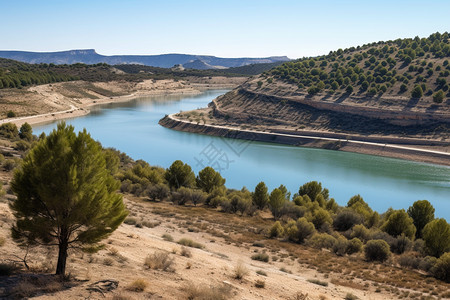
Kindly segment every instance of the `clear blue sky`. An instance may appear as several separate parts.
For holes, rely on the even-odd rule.
[[[332,50],[360,45],[374,41],[394,39],[401,37],[427,36],[436,31],[450,31],[450,1],[446,0],[381,0],[367,1],[363,0],[345,1],[334,0],[302,1],[276,0],[226,0],[222,1],[180,0],[87,0],[27,0],[23,1],[9,0],[0,0],[0,19],[2,20],[0,50],[53,51],[94,48],[98,53],[107,55],[122,54],[147,54],[180,53],[214,55],[224,57],[256,57],[278,55],[286,55],[292,58],[325,54]]]

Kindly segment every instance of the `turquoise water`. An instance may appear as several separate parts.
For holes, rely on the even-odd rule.
[[[352,153],[228,139],[175,131],[159,126],[157,121],[167,114],[204,107],[214,98],[226,92],[225,90],[207,91],[198,96],[156,96],[139,98],[127,103],[112,104],[95,107],[89,115],[66,121],[71,124],[78,130],[85,128],[106,147],[113,147],[126,153],[134,159],[142,159],[153,165],[157,165],[167,168],[175,160],[179,159],[191,165],[196,173],[207,165],[211,165],[221,172],[226,181],[227,187],[240,189],[243,185],[252,190],[258,182],[264,181],[271,190],[283,183],[294,194],[303,183],[314,180],[322,182],[322,185],[330,190],[330,196],[335,198],[340,205],[345,205],[351,196],[359,193],[376,211],[383,212],[390,207],[396,209],[407,208],[416,200],[427,199],[435,206],[437,217],[444,217],[450,221],[450,168],[447,167]],[[49,132],[56,127],[56,122],[34,127],[34,133]]]

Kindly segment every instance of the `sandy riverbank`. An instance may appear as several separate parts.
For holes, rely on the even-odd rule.
[[[10,122],[20,126],[26,122],[32,125],[86,115],[90,112],[89,108],[95,105],[124,102],[140,97],[163,95],[195,95],[209,89],[230,89],[241,83],[246,78],[211,77],[213,78],[188,78],[184,81],[168,80],[147,80],[138,83],[122,82],[99,82],[95,83],[79,82],[68,82],[35,86],[22,91],[16,90],[2,91],[0,98],[0,110],[5,113],[0,120],[0,124]],[[6,118],[6,111],[13,111],[19,116],[14,118]]]

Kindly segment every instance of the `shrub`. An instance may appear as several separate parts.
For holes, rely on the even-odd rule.
[[[346,249],[346,253],[349,254],[357,253],[361,251],[363,245],[362,241],[357,238],[354,238],[349,241],[349,242]]]
[[[267,276],[267,273],[266,272],[262,270],[259,270],[255,272],[259,275],[266,276]]]
[[[354,238],[358,238],[363,241],[366,241],[370,239],[371,237],[370,231],[364,225],[360,224],[361,225],[356,225],[352,228],[351,237]]]
[[[188,258],[192,257],[192,253],[188,248],[182,247],[180,253],[181,256],[188,257]]]
[[[127,290],[137,292],[143,292],[147,288],[148,284],[144,279],[138,279],[134,281],[129,285],[128,284]]]
[[[243,261],[238,261],[238,262],[233,271],[233,277],[236,279],[240,280],[242,279],[249,274],[249,271],[242,262]]]
[[[417,85],[416,85],[413,90],[412,89],[411,96],[414,98],[421,98],[423,95],[423,91],[421,86]]]
[[[275,237],[279,237],[283,235],[284,231],[284,230],[280,222],[278,221],[276,221],[271,227],[269,231],[269,235],[271,238]]]
[[[397,253],[397,254],[401,254],[411,249],[413,244],[412,241],[403,234],[392,240],[392,242],[388,244],[390,244],[391,251]]]
[[[418,268],[424,271],[429,272],[434,265],[436,264],[437,258],[436,258],[432,256],[427,256],[422,259],[421,259],[419,263]]]
[[[431,272],[433,276],[444,281],[449,282],[450,282],[450,252],[446,252],[448,253],[444,253],[439,259],[438,258],[434,266],[432,267]]]
[[[334,219],[333,223],[333,227],[338,231],[345,231],[351,228],[355,225],[363,223],[363,216],[351,209],[347,208],[342,210],[338,213]]]
[[[163,234],[162,237],[165,241],[168,241],[173,242],[174,240],[174,239],[171,235],[166,233],[167,234]]]
[[[152,185],[147,188],[146,192],[148,197],[152,200],[163,200],[169,196],[169,193],[170,191],[167,185],[159,183],[159,184]]]
[[[260,253],[256,254],[252,256],[251,257],[252,260],[262,261],[264,262],[268,262],[269,260],[269,255],[268,255],[265,253]]]
[[[339,237],[336,241],[336,242],[333,246],[332,250],[336,255],[341,256],[345,255],[346,252],[349,244],[348,240],[343,237]]]
[[[436,103],[442,103],[445,98],[445,95],[443,91],[441,90],[440,90],[434,94],[433,97],[433,101]]]
[[[307,281],[311,283],[312,283],[326,287],[328,286],[328,282],[317,280],[319,279],[308,279]]]
[[[232,289],[230,285],[225,283],[218,285],[202,286],[196,285],[192,283],[189,283],[184,286],[183,290],[186,292],[187,299],[192,300],[227,300],[232,298]]]
[[[351,293],[347,293],[344,299],[347,300],[355,300],[359,299],[357,296]]]
[[[307,244],[313,247],[320,249],[324,248],[329,249],[333,248],[334,244],[338,241],[332,236],[326,233],[317,233],[312,236],[312,237],[308,239]]]
[[[306,218],[302,217],[297,220],[296,225],[297,232],[296,233],[296,239],[299,243],[303,243],[305,239],[315,233],[315,228],[313,223],[309,222]]]
[[[364,252],[366,260],[371,261],[378,261],[382,262],[388,259],[391,253],[390,248],[386,241],[382,240],[370,240],[372,241],[368,241],[364,248]]]
[[[8,111],[7,113],[7,117],[9,118],[13,118],[16,117],[16,113],[12,111]]]
[[[144,262],[144,265],[151,269],[173,272],[174,270],[173,266],[174,262],[174,259],[169,258],[169,253],[160,251],[162,252],[156,252],[147,256]]]
[[[4,237],[0,237],[0,247],[4,246],[6,242],[6,239]],[[1,189],[1,185],[0,187]]]
[[[255,283],[255,287],[258,288],[264,288],[265,286],[265,281],[263,280],[258,279]]]
[[[181,238],[177,243],[181,245],[190,247],[202,249],[205,246],[201,244],[190,239],[185,238]]]
[[[398,257],[397,262],[398,262],[400,266],[409,268],[416,269],[418,268],[421,261],[414,253],[405,253]]]

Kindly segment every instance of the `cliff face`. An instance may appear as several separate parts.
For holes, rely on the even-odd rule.
[[[257,78],[249,81],[232,91],[214,100],[211,106],[214,118],[225,123],[264,127],[285,127],[292,130],[306,129],[336,132],[365,134],[421,136],[429,138],[449,139],[450,115],[449,105],[445,103],[439,105],[425,101],[419,102],[406,98],[395,97],[373,98],[367,98],[352,96],[331,96],[326,94],[312,96],[299,92],[297,88],[281,82],[275,82],[259,86]]]

